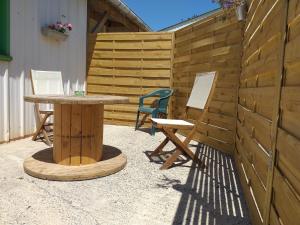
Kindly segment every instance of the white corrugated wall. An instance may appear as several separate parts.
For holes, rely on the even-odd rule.
[[[23,99],[24,95],[32,94],[29,76],[30,69],[43,70],[60,70],[63,74],[64,88],[66,93],[69,93],[70,89],[74,90],[83,88],[85,82],[86,66],[86,34],[87,12],[87,0],[10,0],[11,16],[10,24],[11,30],[11,55],[13,59],[10,63],[0,62],[0,142],[6,141],[22,137],[33,133],[35,128],[35,119],[33,111],[33,105],[29,103],[25,103]],[[66,41],[62,42],[58,42],[45,37],[41,33],[41,27],[50,23],[54,23],[59,20],[72,23],[74,29]],[[66,16],[63,19],[62,15]]]

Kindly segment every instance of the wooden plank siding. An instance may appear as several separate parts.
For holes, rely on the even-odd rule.
[[[275,163],[271,204],[273,211],[270,216],[270,221],[279,220],[282,225],[294,225],[299,224],[300,218],[300,166],[299,162],[300,156],[300,80],[299,71],[300,49],[300,0],[290,0],[288,5],[287,28],[287,33],[285,49],[283,80],[281,90],[280,113],[278,127],[276,146],[276,159]]]
[[[170,81],[171,76],[173,49],[173,33],[138,32],[138,33],[133,32],[131,33],[101,33],[89,35],[89,53],[90,57],[88,63],[87,90],[88,94],[102,94],[127,96],[131,99],[129,104],[105,106],[104,119],[106,123],[118,125],[126,125],[133,126],[135,121],[138,104],[138,97],[161,88],[169,88],[171,85]],[[146,101],[146,105],[150,105],[154,99],[150,99]]]
[[[253,224],[290,225],[299,224],[300,218],[300,169],[299,165],[300,151],[300,109],[299,105],[300,81],[299,73],[300,65],[299,61],[300,57],[300,0],[285,1],[281,0],[270,1],[250,0],[248,14],[245,26],[242,50],[243,54],[242,61],[242,70],[240,78],[238,100],[237,129],[235,158],[248,205]]]
[[[175,118],[180,117],[184,112],[184,108],[191,92],[196,74],[201,72],[218,71],[218,77],[215,90],[207,113],[201,122],[196,120],[200,117],[199,113],[192,118],[196,121],[198,127],[198,131],[195,139],[228,153],[233,153],[235,138],[235,133],[237,93],[238,81],[240,73],[241,59],[242,25],[236,21],[234,15],[224,19],[224,14],[221,13],[205,19],[185,28],[175,32],[175,43],[173,73],[173,85],[175,92],[172,104],[173,104],[172,112]]]
[[[247,200],[253,224],[257,225],[265,223],[264,217],[267,212],[268,197],[267,190],[271,188],[268,182],[268,178],[272,172],[269,168],[271,158],[272,146],[272,127],[275,125],[273,116],[277,109],[275,105],[275,97],[277,89],[276,83],[279,77],[280,65],[281,60],[279,52],[283,44],[282,39],[284,35],[284,28],[281,21],[277,18],[284,18],[283,1],[267,1],[251,0],[248,15],[245,26],[243,45],[242,70],[240,78],[238,98],[237,130],[236,143],[236,162],[242,166],[238,167],[241,181],[248,184],[243,186]]]

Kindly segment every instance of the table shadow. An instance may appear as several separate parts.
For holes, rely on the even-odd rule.
[[[46,148],[48,149],[44,149],[32,155],[32,159],[33,157],[35,160],[43,162],[48,163],[56,164],[53,159],[53,148]],[[103,161],[111,159],[120,155],[121,154],[122,154],[121,150],[115,147],[108,145],[103,145],[103,157],[101,161]]]

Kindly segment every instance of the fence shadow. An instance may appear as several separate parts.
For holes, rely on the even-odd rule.
[[[200,159],[204,161],[208,168],[203,169],[199,168],[194,162],[191,168],[185,185],[174,181],[172,187],[176,190],[182,193],[182,194],[172,225],[186,225],[190,224],[197,225],[233,225],[237,224],[246,225],[250,224],[247,212],[247,207],[242,194],[240,185],[235,170],[233,161],[231,157],[203,144],[199,144],[197,147],[196,153]]]

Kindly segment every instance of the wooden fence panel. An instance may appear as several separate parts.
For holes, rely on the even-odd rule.
[[[235,138],[235,132],[236,110],[238,79],[240,74],[241,56],[242,26],[236,21],[235,17],[229,17],[224,20],[224,14],[220,13],[175,32],[175,43],[173,73],[173,86],[175,91],[172,110],[175,118],[180,117],[184,112],[187,101],[191,92],[196,74],[201,72],[218,71],[218,78],[215,91],[212,97],[208,112],[203,118],[203,121],[198,121],[198,132],[195,139],[228,153],[233,153]],[[193,117],[196,121],[200,114],[199,114]]]
[[[243,186],[254,224],[289,225],[299,224],[300,218],[300,168],[299,164],[300,152],[300,109],[299,105],[300,99],[300,79],[299,75],[300,65],[300,1],[296,0],[284,1],[285,0],[267,1],[251,0],[244,35],[242,69],[240,80],[236,145],[236,151],[235,156],[242,183],[248,184]]]
[[[300,156],[300,79],[299,72],[300,50],[300,0],[290,0],[289,3],[287,25],[287,37],[285,49],[283,83],[281,91],[280,116],[277,135],[276,156],[272,195],[271,207],[274,209],[270,216],[270,221],[275,218],[275,220],[280,220],[282,225],[294,225],[299,224],[300,218],[300,166],[299,162]]]
[[[130,100],[129,104],[105,106],[105,122],[118,125],[133,125],[135,121],[138,104],[138,97],[145,94],[160,88],[169,88],[171,85],[170,81],[171,77],[173,52],[173,33],[154,33],[148,32],[146,33],[140,32],[138,33],[106,33],[90,34],[89,39],[89,52],[88,65],[87,88],[88,94],[103,94],[128,96]],[[150,105],[154,99],[146,100],[146,105]]]
[[[280,88],[278,85],[281,74],[282,66],[282,55],[280,52],[283,48],[283,38],[285,34],[285,28],[282,22],[285,15],[284,5],[286,1],[280,0],[273,1],[269,0],[264,1],[256,0],[251,0],[247,20],[246,19],[243,47],[242,68],[238,98],[238,116],[236,143],[236,159],[238,166],[241,181],[249,184],[243,188],[246,196],[249,196],[248,203],[252,219],[254,224],[266,224],[265,218],[268,213],[269,196],[268,194],[271,188],[270,177],[272,170],[269,169],[272,158],[272,154],[274,147],[273,133],[277,123],[276,116],[276,112],[278,117],[278,108],[276,104],[276,96]]]

